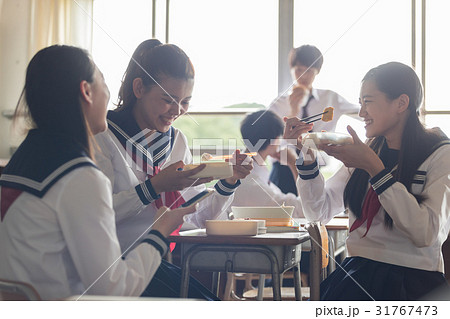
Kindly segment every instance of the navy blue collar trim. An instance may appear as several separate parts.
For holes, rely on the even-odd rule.
[[[156,132],[147,138],[145,133],[146,132],[140,129],[133,116],[131,108],[127,108],[107,112],[108,126],[124,148],[129,148],[136,155],[135,162],[137,157],[142,163],[147,163],[153,167],[158,166],[170,155],[174,142],[174,128],[172,127],[166,132]],[[152,141],[152,145],[149,146],[149,141]]]
[[[64,176],[75,169],[82,166],[91,166],[96,167],[90,158],[86,154],[81,146],[77,146],[73,141],[66,137],[50,134],[36,129],[30,131],[24,141],[17,150],[3,171],[0,177],[0,186],[22,190],[42,198],[55,183]]]
[[[395,167],[398,163],[399,155],[399,150],[392,149],[388,148],[387,142],[385,141],[381,149],[380,154],[380,158],[385,166],[387,168],[390,170]]]

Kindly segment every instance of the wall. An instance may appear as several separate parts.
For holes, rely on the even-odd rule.
[[[30,31],[30,0],[3,0],[0,4],[0,112],[7,110],[14,110],[23,87],[24,83],[26,67],[28,63],[28,42]],[[6,158],[10,156],[10,146],[16,146],[20,143],[20,139],[16,136],[12,136],[11,127],[12,121],[0,115],[0,158]]]

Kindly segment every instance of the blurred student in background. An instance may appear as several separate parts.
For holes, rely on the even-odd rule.
[[[359,110],[359,106],[351,103],[334,91],[326,89],[318,89],[312,86],[316,77],[320,73],[323,63],[323,56],[319,49],[312,45],[304,45],[292,49],[289,55],[289,64],[293,81],[293,85],[291,90],[275,99],[268,108],[283,119],[285,117],[296,117],[303,118],[323,112],[326,107],[330,106],[334,107],[334,113],[333,120],[329,122],[318,121],[314,123],[314,131],[319,132],[323,130],[333,132],[340,117],[345,114],[357,114]],[[289,167],[275,161],[270,176],[270,181],[277,186],[285,193],[292,193],[297,195],[297,190],[295,185],[295,181],[292,177]],[[336,78],[340,78],[337,73]]]

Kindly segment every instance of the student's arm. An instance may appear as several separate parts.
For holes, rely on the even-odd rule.
[[[217,219],[222,213],[226,211],[232,202],[234,197],[234,193],[239,186],[240,182],[234,185],[227,184],[225,180],[219,180],[214,184],[215,193],[207,198],[199,202],[199,206],[196,213],[186,216],[185,221],[194,225],[200,228],[205,228],[207,220]],[[205,185],[201,185],[181,191],[182,196],[186,201],[205,189]]]
[[[350,176],[349,169],[343,166],[331,177],[325,182],[324,178],[320,172],[317,160],[307,165],[302,165],[302,159],[300,159],[297,166],[299,177],[297,180],[297,187],[303,209],[303,213],[308,220],[313,221],[320,221],[326,223],[331,220],[334,216],[344,211],[343,192]]]
[[[167,250],[167,243],[162,235],[155,231],[150,234],[145,242],[139,245],[123,259],[117,237],[115,225],[115,214],[111,206],[112,194],[109,182],[100,171],[94,168],[81,168],[74,171],[65,177],[60,200],[55,206],[62,232],[68,248],[68,252],[83,283],[87,294],[130,296],[139,296],[144,290],[160,265],[161,257]]]
[[[113,189],[113,206],[116,216],[116,221],[120,221],[129,217],[135,216],[147,205],[156,199],[157,195],[153,190],[151,182],[147,182],[140,183],[129,167],[122,155],[117,145],[113,142],[109,136],[109,131],[95,135],[95,140],[101,150],[95,154],[96,164],[109,179]],[[121,189],[125,185],[116,185],[116,178],[122,179],[124,184],[136,184],[126,189]]]
[[[417,247],[424,247],[432,245],[437,239],[443,227],[447,227],[450,215],[450,146],[443,146],[432,155],[421,167],[426,171],[426,177],[424,189],[421,195],[426,198],[419,204],[413,195],[409,193],[403,184],[395,181],[390,173],[385,170],[381,172],[370,180],[371,186],[376,192],[383,207],[393,220],[395,226],[407,235]]]
[[[197,210],[194,214],[188,215],[185,217],[185,221],[200,228],[205,228],[207,220],[217,219],[222,213],[226,211],[233,200],[235,191],[241,183],[240,181],[234,184],[229,184],[226,180],[222,179],[215,182],[212,187],[215,189],[215,193],[207,198],[201,201]],[[187,140],[183,133],[178,130],[175,139],[178,139],[176,145],[178,146],[173,150],[180,154],[178,158],[182,159],[184,163],[188,164],[192,163],[193,159],[188,146]],[[207,187],[203,184],[197,186],[185,188],[179,192],[185,201],[186,201],[203,191]]]

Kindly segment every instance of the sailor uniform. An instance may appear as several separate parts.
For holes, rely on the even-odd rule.
[[[350,226],[355,225],[349,235],[346,242],[349,257],[343,264],[344,270],[339,268],[321,284],[321,297],[325,300],[396,300],[418,299],[438,286],[445,283],[443,255],[441,249],[443,243],[448,237],[450,225],[450,208],[448,204],[450,200],[450,145],[443,145],[432,153],[418,168],[411,188],[414,194],[424,196],[424,200],[419,204],[415,198],[402,183],[396,181],[391,172],[395,167],[398,156],[397,151],[383,148],[380,157],[387,168],[369,180],[369,185],[376,194],[380,204],[378,213],[358,225],[354,215],[350,212]],[[302,202],[304,215],[309,221],[319,220],[325,224],[336,215],[344,211],[343,192],[353,170],[343,166],[326,183],[318,168],[317,162],[310,165],[302,165],[299,158],[297,185]],[[393,229],[386,228],[384,220],[385,210],[393,220]]]
[[[310,97],[304,100],[300,106],[299,111],[295,116],[302,118],[323,112],[324,108],[329,106],[333,106],[333,120],[328,122],[320,121],[315,122],[313,130],[318,132],[323,131],[327,131],[334,132],[337,124],[341,116],[348,114],[358,114],[360,106],[349,102],[337,93],[331,90],[320,89],[312,88]],[[283,165],[278,161],[274,161],[270,177],[270,181],[281,189],[282,193],[292,193],[298,195],[296,187],[296,183],[288,166]],[[289,101],[289,97],[292,92],[287,92],[276,98],[270,105],[269,109],[282,118],[291,114],[292,108]],[[326,162],[328,155],[321,151],[321,155]]]
[[[141,131],[136,122],[130,108],[119,111],[108,111],[108,123],[109,129],[105,132],[96,135],[96,140],[102,151],[96,158],[98,166],[110,180],[113,187],[113,200],[117,223],[117,231],[122,250],[125,251],[137,241],[153,224],[155,214],[159,205],[175,208],[182,203],[205,189],[204,185],[187,188],[179,192],[168,192],[160,194],[156,194],[152,186],[150,177],[172,164],[180,160],[187,164],[192,163],[192,157],[189,150],[186,138],[182,132],[172,127],[168,132],[148,134],[148,130]],[[230,185],[223,180],[219,180],[215,185],[215,193],[199,203],[199,207],[196,212],[185,217],[184,221],[204,229],[206,220],[215,219],[222,215],[226,219],[225,211],[232,201],[235,188],[241,183]],[[174,199],[178,199],[178,203],[174,203]],[[150,141],[154,143],[148,147]]]
[[[123,259],[116,233],[114,212],[112,206],[112,192],[110,182],[78,145],[68,138],[32,129],[12,158],[0,177],[1,209],[0,236],[0,277],[6,279],[27,282],[35,288],[43,299],[58,299],[80,294],[138,296],[144,291],[161,263],[161,257],[168,251],[168,242],[158,231],[151,231],[136,248]]]

